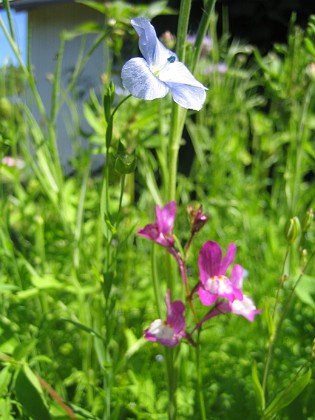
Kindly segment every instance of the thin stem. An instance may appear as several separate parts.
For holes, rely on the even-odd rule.
[[[185,61],[186,43],[186,38],[188,30],[189,21],[191,6],[191,0],[182,0],[180,4],[180,8],[178,24],[177,35],[177,41],[176,52],[179,60],[183,62]]]
[[[82,232],[82,227],[84,212],[84,206],[89,178],[90,168],[90,162],[85,169],[83,174],[78,207],[77,212],[76,223],[74,235],[74,255],[73,253],[74,266],[77,270],[79,268],[80,256],[80,248],[79,246],[81,238]]]
[[[310,86],[306,92],[302,106],[302,110],[300,118],[300,122],[297,133],[296,140],[291,142],[292,144],[296,144],[296,158],[294,172],[294,182],[292,196],[291,210],[292,214],[296,211],[296,209],[300,192],[301,177],[302,159],[304,150],[302,146],[303,142],[303,138],[305,130],[305,125],[311,99],[313,96],[315,85],[313,82]]]
[[[288,297],[280,318],[276,327],[273,336],[271,337],[267,356],[262,385],[264,395],[265,395],[267,386],[267,381],[271,362],[273,354],[273,350],[281,329],[283,322],[284,321],[290,306],[292,298],[293,298],[295,290],[297,286],[311,262],[315,255],[314,251],[302,269],[300,274],[297,279]]]
[[[112,113],[112,118],[113,118],[115,114],[121,105],[126,101],[132,96],[130,93],[129,95],[123,98],[118,104],[115,108]]]
[[[207,33],[214,8],[216,1],[217,0],[208,0],[204,9],[201,21],[199,25],[195,43],[194,48],[191,67],[191,71],[194,72],[195,69],[199,59],[200,54],[202,47],[202,43]]]
[[[167,188],[168,188],[168,201],[176,200],[177,169],[178,156],[184,123],[186,115],[186,109],[184,109],[175,103],[173,103],[171,119],[171,123],[169,143],[169,176]],[[191,0],[182,0],[181,2],[178,25],[177,38],[177,54],[180,61],[184,61],[185,57],[186,41],[191,5]],[[177,373],[173,361],[173,349],[166,349],[165,355],[166,353],[167,365],[166,363],[167,372],[169,395],[169,413],[168,411],[169,420],[175,420],[177,411],[176,391],[177,381]],[[168,270],[167,283],[173,293],[175,292],[175,279],[174,264],[170,256],[168,259]]]
[[[186,260],[182,258],[182,256],[177,252],[175,251],[171,253],[175,258],[177,262],[185,288],[186,299],[189,305],[193,315],[194,321],[197,325],[198,321],[198,320],[196,312],[193,304],[187,276],[187,269]]]
[[[169,201],[176,199],[176,189],[177,169],[178,155],[183,128],[186,114],[186,110],[182,108],[177,104],[173,103],[171,119],[171,123],[169,147],[169,173],[168,196]],[[178,25],[177,36],[177,45],[176,52],[180,61],[185,61],[186,43],[186,39],[188,28],[191,5],[191,0],[182,0],[181,2]]]
[[[175,103],[173,103],[173,108],[171,120],[171,126],[169,148],[169,172],[168,195],[168,201],[176,200],[177,167],[178,163],[178,156],[184,123],[185,118],[187,111]]]
[[[43,119],[47,122],[47,115],[44,106],[36,88],[36,84],[34,78],[32,74],[25,65],[23,61],[18,47],[16,43],[11,36],[7,30],[1,17],[0,18],[0,25],[9,44],[13,51],[15,56],[19,63],[21,69],[26,77],[32,92],[34,99]]]
[[[12,19],[9,2],[9,0],[4,0],[3,2],[5,7],[6,13],[8,20],[9,28],[12,39],[16,42],[16,38],[13,24]]]
[[[202,380],[202,375],[200,363],[200,330],[198,330],[197,342],[195,347],[196,351],[196,360],[197,380],[197,391],[199,403],[200,411],[200,419],[203,420],[207,420],[205,406],[203,391]]]
[[[167,370],[168,392],[169,396],[168,401],[169,399],[168,410],[168,416],[169,420],[176,420],[177,416],[177,403],[176,399],[177,379],[178,373],[174,361],[175,348],[165,348],[165,355]]]
[[[272,314],[272,318],[274,318],[275,314],[279,299],[280,291],[283,285],[285,276],[285,267],[287,266],[287,262],[289,259],[289,258],[291,246],[290,243],[287,247],[286,253],[285,256],[283,263],[283,267],[282,272],[277,290],[275,303]]]
[[[154,293],[157,310],[159,319],[162,319],[161,298],[160,282],[159,282],[157,270],[157,263],[156,246],[154,242],[152,244],[151,254],[151,258],[152,276]]]
[[[116,228],[117,226],[119,221],[119,217],[121,210],[122,206],[122,202],[124,193],[125,183],[126,176],[124,173],[121,177],[121,186],[120,191],[119,204],[117,217],[116,222]]]

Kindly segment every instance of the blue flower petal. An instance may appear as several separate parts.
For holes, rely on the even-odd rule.
[[[199,111],[202,107],[205,101],[207,88],[206,88],[198,81],[194,77],[183,63],[176,61],[178,62],[170,63],[159,73],[159,78],[170,88],[174,101],[185,108]]]
[[[137,32],[139,36],[139,49],[149,65],[153,65],[155,67],[159,67],[164,65],[169,57],[174,56],[177,61],[177,55],[166,48],[158,39],[154,27],[151,25],[150,20],[144,17],[139,17],[131,19],[131,23]]]
[[[193,86],[202,88],[202,89],[206,90],[208,89],[195,79],[195,78],[184,64],[178,61],[173,63],[169,63],[160,71],[159,76],[160,80],[168,84],[169,82],[174,83]]]
[[[171,91],[172,96],[174,101],[184,108],[199,111],[202,107],[205,101],[206,97],[206,92],[204,88],[197,87],[185,85],[174,83],[167,83],[167,84]]]
[[[169,89],[166,84],[159,80],[151,71],[147,62],[142,58],[134,58],[130,60],[123,66],[121,74],[123,85],[133,96],[138,98],[147,100],[151,100],[164,97],[168,93]]]

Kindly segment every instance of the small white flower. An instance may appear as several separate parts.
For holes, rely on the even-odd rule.
[[[205,101],[206,95],[206,89],[201,83],[197,81],[184,64],[179,61],[175,53],[167,49],[158,39],[154,28],[146,17],[138,17],[131,20],[131,23],[139,35],[139,48],[144,58],[137,57],[130,60],[123,66],[121,74],[122,78],[123,86],[128,89],[132,96],[142,99],[149,100],[165,97],[170,89],[174,101],[185,108],[199,111],[202,107]]]

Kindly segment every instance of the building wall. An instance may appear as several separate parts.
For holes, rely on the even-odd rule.
[[[31,31],[31,60],[35,75],[37,86],[45,106],[49,113],[51,108],[52,86],[51,78],[54,73],[60,44],[60,34],[65,30],[70,30],[85,22],[101,22],[105,19],[103,15],[83,5],[75,3],[55,4],[30,9],[28,17],[29,27]],[[90,89],[94,87],[97,92],[101,84],[101,76],[106,70],[106,51],[105,42],[95,50],[79,78],[75,86],[78,99],[76,103],[80,121],[82,125],[82,102],[88,98]],[[58,145],[62,163],[66,171],[71,171],[69,162],[79,142],[83,148],[85,144],[78,134],[79,130],[67,105],[63,105],[57,121],[57,129]],[[87,51],[95,38],[95,34],[85,35],[85,42],[81,36],[66,42],[63,58],[61,75],[62,81],[63,93],[76,64],[81,47],[84,41],[84,51]],[[89,129],[83,124],[83,129]]]

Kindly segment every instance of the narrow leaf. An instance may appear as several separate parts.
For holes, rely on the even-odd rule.
[[[255,361],[252,366],[252,377],[255,395],[259,411],[262,411],[265,405],[265,399],[263,389],[259,379],[257,369],[257,365]]]
[[[30,416],[35,420],[52,420],[46,404],[44,397],[43,391],[36,376],[28,366],[24,365],[20,370],[17,376],[15,384],[15,389],[17,400],[21,403],[23,407]]]
[[[104,339],[103,337],[94,330],[93,329],[82,324],[78,322],[71,320],[72,319],[61,318],[61,322],[62,321],[66,322],[71,323],[81,330],[90,334],[98,338],[103,341]]]
[[[277,395],[271,403],[264,412],[264,418],[270,418],[280,410],[288,405],[297,398],[307,385],[310,381],[311,377],[311,368],[305,374],[301,375],[294,381],[290,383],[287,387],[277,394]]]

